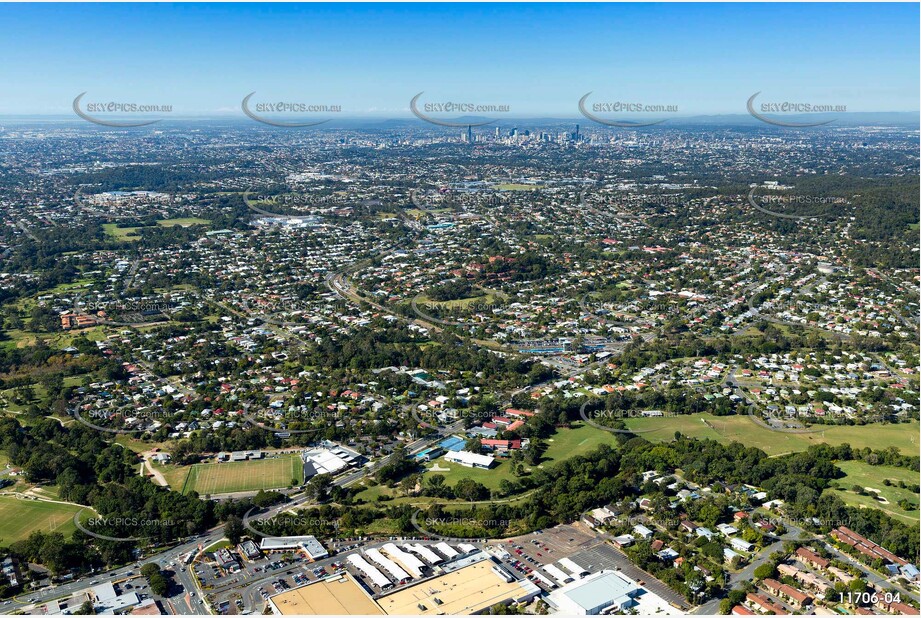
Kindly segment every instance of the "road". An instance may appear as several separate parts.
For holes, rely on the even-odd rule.
[[[783,537],[775,537],[775,541],[760,552],[756,558],[740,571],[731,575],[726,590],[730,590],[738,586],[743,582],[754,580],[754,571],[761,565],[768,561],[771,555],[783,549],[783,544],[788,541],[799,541],[804,530],[788,522],[784,522],[787,532]],[[906,596],[917,600],[918,596],[887,580],[844,552],[840,551],[828,544],[829,549],[840,559],[850,563],[863,571],[868,582],[880,589],[894,588],[902,592]],[[691,614],[718,614],[721,599],[713,599],[696,608]]]
[[[150,459],[154,454],[152,451],[141,454],[143,460],[142,469],[142,474],[150,474],[156,483],[164,487],[169,487],[169,485],[163,474],[151,464]]]
[[[799,534],[788,533],[786,537],[780,538],[759,552],[756,558],[738,572],[730,575],[729,581],[726,586],[726,590],[731,590],[746,581],[752,581],[754,578],[754,571],[760,566],[766,562],[774,552],[781,551],[786,540],[795,540]],[[710,600],[699,606],[690,613],[697,614],[718,614],[721,598],[716,598]]]
[[[140,560],[139,564],[155,563],[163,570],[173,570],[175,573],[173,578],[176,583],[181,585],[183,590],[174,587],[172,596],[160,600],[167,609],[173,608],[175,613],[184,614],[209,614],[203,606],[196,603],[190,603],[186,597],[187,592],[197,590],[197,586],[187,569],[184,573],[180,569],[179,556],[197,549],[198,545],[207,546],[223,537],[223,526],[201,535],[192,538],[173,548]],[[33,604],[30,600],[35,598],[35,604],[40,604],[51,600],[69,597],[93,587],[97,583],[124,581],[139,574],[139,568],[133,564],[103,573],[93,574],[72,582],[51,587],[45,590],[32,593],[25,593],[14,598],[0,602],[0,613],[5,614],[21,611]],[[170,567],[169,562],[174,562],[176,567]],[[144,578],[138,578],[138,582],[143,582]],[[135,575],[129,576],[129,571]]]

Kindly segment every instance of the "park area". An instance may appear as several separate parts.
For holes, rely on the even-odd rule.
[[[772,456],[804,451],[810,446],[823,443],[834,445],[848,443],[853,447],[878,449],[895,445],[903,454],[914,454],[918,453],[919,427],[917,422],[902,424],[878,424],[858,426],[813,426],[811,433],[792,433],[769,430],[757,424],[747,416],[715,416],[708,414],[693,414],[661,418],[634,418],[626,420],[626,424],[631,430],[645,431],[640,436],[652,442],[672,441],[677,430],[687,437],[702,439],[711,439],[724,443],[736,441],[745,445],[758,448]]]
[[[7,546],[15,542],[26,539],[33,531],[50,532],[60,532],[68,537],[76,529],[73,520],[74,514],[87,508],[76,505],[30,499],[25,497],[5,496],[0,496],[0,545]]]

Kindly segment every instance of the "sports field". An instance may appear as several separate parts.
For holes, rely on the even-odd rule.
[[[55,531],[61,532],[68,538],[75,529],[73,522],[73,517],[76,512],[88,508],[73,505],[16,498],[12,496],[0,496],[0,546],[7,546],[14,542],[25,539],[34,531],[39,530],[45,533]]]
[[[296,455],[284,455],[260,460],[237,462],[198,464],[192,466],[181,488],[182,494],[196,491],[201,495],[205,495],[286,488],[290,486],[293,478],[299,485],[303,479],[303,469],[300,457]]]
[[[804,451],[811,445],[820,443],[837,444],[847,443],[856,448],[868,447],[878,449],[888,446],[896,446],[904,454],[917,454],[919,446],[919,426],[917,422],[904,424],[882,425],[813,427],[818,432],[797,434],[772,431],[759,426],[747,416],[736,416],[718,417],[708,414],[695,414],[663,418],[636,418],[625,421],[630,429],[658,429],[648,433],[643,433],[642,437],[653,442],[674,440],[674,431],[679,431],[686,436],[696,438],[709,438],[725,443],[735,441],[761,449],[770,455]]]

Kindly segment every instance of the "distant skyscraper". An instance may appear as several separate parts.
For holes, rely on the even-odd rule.
[[[467,143],[473,143],[473,141],[472,126],[468,125],[467,130]]]

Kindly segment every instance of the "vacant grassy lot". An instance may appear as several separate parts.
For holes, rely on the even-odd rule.
[[[202,464],[192,465],[182,485],[172,483],[179,478],[173,473],[167,474],[166,478],[174,489],[181,489],[182,493],[197,491],[200,495],[204,495],[285,488],[290,486],[292,479],[297,479],[297,483],[302,483],[303,469],[299,455],[286,455],[261,460]]]
[[[136,226],[122,227],[115,223],[108,223],[102,225],[103,230],[106,235],[118,241],[135,240],[140,238],[138,231],[145,228]],[[158,220],[157,225],[164,227],[181,226],[185,227],[193,225],[206,225],[210,224],[210,220],[190,217],[178,218]]]
[[[73,522],[73,515],[86,507],[16,498],[11,496],[0,496],[0,545],[7,546],[14,542],[25,539],[34,531],[38,530],[45,532],[58,531],[69,537],[75,529]]]
[[[478,286],[473,289],[474,296],[454,300],[444,301],[437,301],[430,299],[425,293],[421,294],[416,297],[416,302],[421,310],[425,311],[431,307],[438,307],[450,309],[462,309],[474,304],[479,306],[490,305],[499,305],[503,304],[503,294],[499,292]]]
[[[540,185],[509,183],[507,184],[500,184],[496,186],[496,189],[503,191],[527,191],[538,190],[544,187]]]
[[[919,510],[906,511],[897,505],[898,500],[905,499],[917,506],[919,502],[919,495],[913,491],[883,484],[883,480],[888,479],[895,484],[902,480],[907,484],[918,484],[919,480],[916,472],[903,468],[888,466],[872,466],[861,461],[847,461],[834,464],[847,475],[836,481],[839,490],[834,493],[846,503],[853,506],[876,508],[903,522],[919,525]],[[861,495],[851,490],[856,485],[866,489],[866,495]],[[878,495],[882,500],[873,496]]]
[[[587,453],[601,444],[616,444],[613,434],[599,430],[578,422],[573,428],[560,428],[547,442],[548,447],[543,456],[539,467],[549,467],[562,460]],[[445,461],[443,457],[432,464],[427,464],[424,478],[436,474],[444,475],[446,485],[452,486],[461,478],[469,478],[479,482],[491,490],[498,489],[500,483],[504,478],[514,482],[516,478],[513,472],[511,460],[497,459],[493,467],[488,470],[467,467]],[[367,499],[373,499],[382,491],[377,488],[370,488]],[[524,471],[529,471],[531,467],[523,462]],[[447,468],[447,471],[431,469],[436,465],[440,468]]]
[[[447,462],[442,457],[435,462],[426,466],[426,471],[423,477],[423,482],[433,474],[439,474],[445,477],[445,485],[454,486],[460,479],[469,478],[474,480],[493,490],[498,489],[501,479],[516,480],[512,470],[512,465],[509,461],[497,460],[491,469],[487,470],[476,468],[469,468],[455,463]],[[436,463],[439,468],[447,468],[449,471],[437,470],[431,470]]]
[[[141,237],[136,233],[141,227],[121,227],[117,224],[113,223],[102,224],[103,231],[106,235],[118,241],[131,240],[139,239]]]
[[[207,225],[211,223],[210,220],[193,217],[163,219],[157,221],[158,225],[166,227],[177,226],[181,226],[185,227],[193,225]]]
[[[625,422],[629,428],[638,430],[659,429],[641,436],[651,441],[669,441],[674,439],[674,432],[679,431],[688,437],[713,439],[725,443],[735,441],[762,449],[770,455],[804,451],[811,445],[820,443],[837,444],[847,443],[856,448],[868,447],[877,449],[892,445],[906,454],[918,453],[919,427],[917,422],[895,425],[832,426],[814,433],[798,434],[771,431],[756,424],[746,416],[715,417],[709,414],[695,414],[665,418],[639,418],[629,419]]]
[[[715,440],[724,443],[735,441],[762,449],[771,456],[806,450],[810,445],[826,442],[832,444],[848,443],[857,448],[879,448],[892,443],[906,453],[917,452],[918,424],[851,427],[834,427],[812,434],[789,434],[769,431],[757,425],[746,416],[718,417],[707,414],[698,414],[667,418],[642,418],[626,419],[630,428],[644,431],[640,436],[652,442],[672,441],[676,430],[692,438]],[[894,503],[908,491],[883,487],[882,478],[909,481],[912,472],[897,468],[875,467],[848,462],[838,465],[849,475],[860,466],[867,468],[868,479],[839,479],[838,484],[849,491],[839,493],[846,502],[872,504],[889,512],[902,515],[901,520],[906,521],[906,513]],[[547,447],[539,467],[545,469],[566,459],[586,454],[604,443],[616,447],[616,435],[579,422],[568,428],[560,428],[546,441]],[[489,470],[468,468],[439,459],[435,463],[425,465],[424,480],[434,474],[444,475],[446,485],[453,486],[461,478],[471,478],[491,489],[497,489],[502,479],[516,480],[511,462],[500,460]],[[869,496],[860,496],[848,490],[855,484],[887,490],[894,495],[890,505],[883,505]],[[378,495],[399,496],[399,492],[395,492],[383,486],[365,488],[358,496],[373,504]],[[422,503],[429,500],[419,497],[397,497],[395,503]],[[907,513],[907,517],[917,521],[918,517]],[[432,470],[436,466],[448,470]],[[524,463],[525,472],[531,467]]]
[[[586,454],[601,444],[616,446],[615,434],[597,429],[581,422],[573,424],[572,428],[559,428],[552,437],[546,440],[548,447],[543,456],[541,466],[544,467],[571,457]]]

